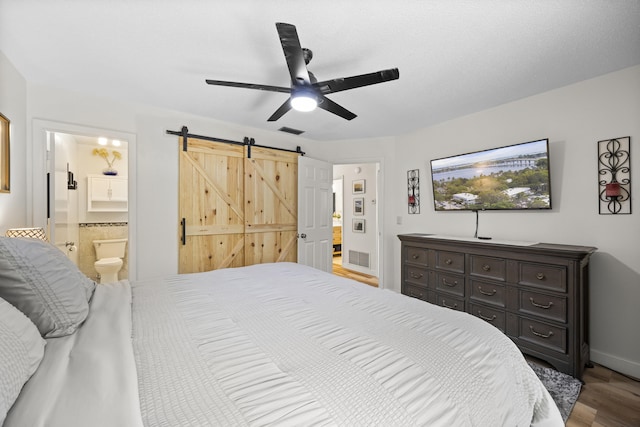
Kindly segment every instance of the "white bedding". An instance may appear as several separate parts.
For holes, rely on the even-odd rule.
[[[2,427],[71,427],[75,426],[90,427],[133,427],[142,426],[138,398],[135,364],[131,342],[131,295],[129,283],[124,281],[118,283],[97,286],[91,303],[89,315],[83,324],[74,334],[58,338],[48,338],[46,342],[44,358],[35,373],[24,386],[17,400],[9,412]]]
[[[374,288],[296,264],[277,263],[142,281],[133,285],[133,346],[135,351],[142,418],[146,426],[261,426],[266,425],[491,426],[564,425],[555,404],[514,344],[494,327],[468,314],[445,309],[389,291]]]

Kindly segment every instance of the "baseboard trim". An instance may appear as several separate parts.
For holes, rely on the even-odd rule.
[[[590,357],[592,361],[615,371],[631,377],[635,379],[640,379],[640,363],[622,358],[603,352],[592,349],[590,351]]]

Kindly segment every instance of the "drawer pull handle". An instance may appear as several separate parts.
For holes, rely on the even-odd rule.
[[[412,260],[413,259],[415,260],[420,258],[420,255],[418,254],[413,254],[412,256]]]
[[[541,280],[545,279],[545,274],[540,272],[536,274],[536,278],[539,280]]]
[[[550,302],[546,305],[539,304],[534,301],[533,297],[530,297],[530,302],[533,306],[544,309],[549,309],[553,306],[553,302]]]
[[[478,310],[478,317],[479,317],[484,320],[490,322],[494,321],[497,317],[495,314],[490,317],[486,317],[482,315],[481,310]]]
[[[449,287],[454,287],[458,285],[458,282],[456,281],[452,282],[454,283],[448,282],[447,282],[446,278],[443,278],[442,281],[443,284]]]
[[[497,290],[495,289],[494,289],[491,291],[482,291],[484,290],[480,287],[482,286],[478,286],[478,289],[481,294],[488,296],[492,296],[496,294]]]
[[[547,335],[537,332],[530,324],[530,329],[533,334],[539,337],[547,339],[553,336],[554,335],[553,331],[549,331]]]
[[[447,305],[445,300],[443,298],[442,302],[442,306],[447,307],[445,308],[453,309],[457,308],[457,303],[455,303],[451,306]]]
[[[482,267],[482,269],[486,272],[490,271],[491,269],[490,265],[486,264],[485,263]]]
[[[445,264],[450,265],[451,265],[453,261],[449,258],[448,257],[445,261]]]
[[[423,277],[423,273],[417,274],[413,272],[412,272],[410,273],[412,278],[415,279],[419,279]]]

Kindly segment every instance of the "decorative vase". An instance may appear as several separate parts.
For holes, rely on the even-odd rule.
[[[107,167],[109,168],[104,169],[102,173],[105,175],[114,176],[118,174],[118,171],[115,169],[111,167]]]

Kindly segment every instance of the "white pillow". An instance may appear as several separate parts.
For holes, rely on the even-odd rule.
[[[0,296],[22,311],[36,326],[43,337],[50,338],[72,334],[85,319],[89,310],[88,301],[91,297],[96,284],[81,273],[75,265],[58,249],[48,242],[36,239],[8,238],[0,237]]]
[[[4,422],[7,413],[17,398],[23,386],[39,366],[44,354],[45,340],[41,337],[37,328],[24,314],[0,297],[0,426]]]

